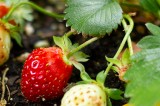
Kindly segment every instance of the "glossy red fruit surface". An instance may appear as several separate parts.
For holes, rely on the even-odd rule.
[[[65,88],[70,77],[72,72],[73,66],[71,65],[66,64],[63,59],[63,54],[61,49],[57,47],[51,47],[49,48],[41,48],[33,50],[34,51],[30,54],[25,63],[22,71],[21,86],[21,90],[26,99],[36,102],[36,101],[45,100],[55,99],[60,97],[62,96],[64,92],[63,93],[64,86]]]

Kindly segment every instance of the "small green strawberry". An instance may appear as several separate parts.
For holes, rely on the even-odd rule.
[[[99,86],[95,84],[79,84],[81,85],[77,85],[73,87],[67,91],[62,99],[61,104],[61,106],[106,106],[107,104],[107,99],[105,91]]]

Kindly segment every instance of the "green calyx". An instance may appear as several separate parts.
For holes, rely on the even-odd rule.
[[[115,59],[106,57],[106,60],[109,62],[115,64],[110,68],[119,74],[119,77],[122,81],[123,79],[123,77],[125,73],[128,69],[130,66],[131,62],[130,57],[130,53],[128,49],[126,49],[123,53],[121,57],[119,58],[121,59]]]
[[[56,45],[60,47],[62,49],[64,56],[63,54],[63,58],[66,63],[66,64],[73,65],[79,70],[81,70],[79,71],[83,70],[83,65],[80,63],[78,62],[84,62],[88,61],[88,55],[87,55],[84,53],[80,51],[75,51],[77,52],[72,53],[72,55],[70,55],[70,52],[76,49],[79,45],[77,44],[72,44],[71,40],[65,35],[61,37],[58,37],[54,36],[53,39]]]

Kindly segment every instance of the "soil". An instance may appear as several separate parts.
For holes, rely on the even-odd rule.
[[[65,21],[56,20],[56,19],[46,16],[43,14],[34,10],[33,12],[34,20],[31,22],[26,22],[25,31],[22,35],[22,41],[23,45],[22,47],[18,46],[16,42],[13,39],[12,42],[13,46],[12,47],[10,57],[8,61],[2,66],[1,65],[0,70],[2,70],[9,66],[9,70],[7,74],[8,81],[6,83],[9,89],[10,93],[10,100],[8,100],[8,102],[7,106],[59,106],[60,104],[60,98],[59,100],[40,102],[42,103],[33,103],[26,100],[22,95],[20,89],[21,71],[23,66],[23,62],[16,58],[27,52],[29,53],[34,49],[37,42],[46,40],[49,44],[48,46],[53,46],[54,44],[52,37],[53,35],[56,36],[61,36],[66,32],[70,30],[70,28],[66,28]],[[114,56],[124,35],[123,29],[122,29],[120,25],[119,28],[115,31],[113,31],[110,35],[106,35],[106,36],[91,44],[82,50],[82,51],[90,56],[88,62],[84,63],[86,70],[94,80],[97,74],[97,73],[101,71],[106,69],[107,65],[107,61],[105,60],[105,56],[112,57]],[[45,0],[42,2],[43,0],[41,1],[36,1],[34,2],[44,8],[52,10],[56,12],[62,13],[65,7],[64,6],[64,2],[61,0]],[[120,81],[117,75],[117,73],[110,71],[106,81],[106,86],[110,87],[111,88],[117,88],[123,90],[125,86],[124,82]],[[133,32],[132,35],[132,39],[136,42],[145,35],[147,34],[143,34],[147,32],[143,22],[136,23],[136,27]],[[80,44],[90,38],[88,37],[84,37],[81,35],[74,35],[70,37],[73,43],[77,42]],[[69,83],[73,83],[81,80],[79,76],[79,71],[75,69],[74,69],[73,73],[69,82]],[[128,99],[124,99],[122,100],[117,100],[119,101],[112,100],[113,106],[121,106],[126,103],[127,103]],[[9,94],[8,96],[9,92],[6,92],[5,98],[7,101]],[[29,32],[27,24],[28,26],[29,24],[29,28],[32,28],[31,33]],[[34,30],[33,34],[32,31],[33,30]]]

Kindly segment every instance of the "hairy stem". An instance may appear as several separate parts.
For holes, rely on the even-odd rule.
[[[128,46],[130,53],[130,55],[133,55],[133,50],[132,43],[130,35],[127,40]],[[122,20],[122,24],[124,28],[125,32],[127,32],[128,28],[128,26],[125,20]]]
[[[70,36],[75,32],[71,30],[65,34],[68,38]]]
[[[99,37],[96,37],[92,38],[89,40],[80,45],[76,48],[71,51],[67,56],[69,58],[76,52],[80,50],[93,42],[99,39],[97,38]]]
[[[114,59],[116,59],[118,57],[122,50],[129,36],[133,29],[134,25],[134,23],[132,19],[129,15],[124,15],[123,17],[125,18],[122,20],[127,19],[129,22],[129,26],[123,39],[120,45],[118,50],[113,58]],[[104,74],[105,74],[106,77],[113,64],[111,61],[110,63],[106,69]]]
[[[46,15],[53,17],[53,18],[62,19],[64,18],[64,15],[55,13],[53,12],[49,12],[44,9],[41,7],[37,5],[32,2],[22,2],[17,5],[13,6],[13,8],[11,8],[11,9],[7,15],[6,15],[5,19],[8,20],[12,14],[16,9],[22,5],[27,5],[32,6],[32,7]]]

